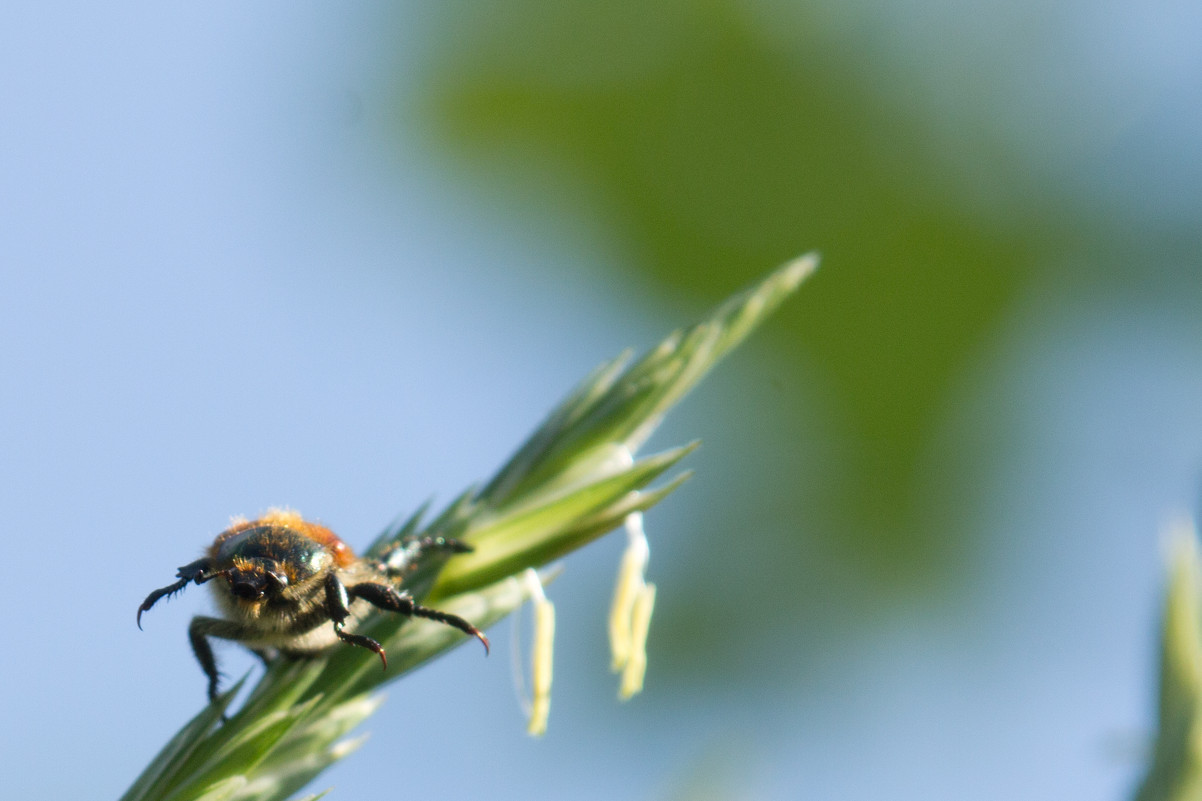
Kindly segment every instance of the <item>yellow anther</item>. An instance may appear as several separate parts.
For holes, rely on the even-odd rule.
[[[616,672],[622,670],[629,656],[631,637],[631,617],[635,602],[644,585],[643,575],[646,562],[646,550],[628,546],[622,557],[619,569],[608,625],[612,658],[611,669]]]
[[[646,642],[655,599],[656,589],[654,584],[645,584],[635,600],[631,618],[631,633],[629,653],[622,672],[619,694],[620,700],[627,700],[642,691],[646,666]]]
[[[651,611],[654,601],[654,587],[645,583],[645,571],[649,556],[649,547],[643,527],[642,512],[634,512],[627,516],[625,526],[628,537],[628,543],[621,562],[609,619],[609,635],[612,657],[611,669],[623,673],[619,695],[624,700],[641,691],[646,665],[645,646]]]
[[[539,577],[533,569],[528,569],[523,575],[533,607],[534,617],[534,632],[531,659],[531,676],[532,694],[529,710],[527,732],[533,736],[540,736],[545,733],[549,714],[551,693],[555,618],[554,606],[546,597]]]

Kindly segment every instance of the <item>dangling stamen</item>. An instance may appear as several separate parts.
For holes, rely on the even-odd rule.
[[[531,658],[531,697],[529,708],[527,731],[531,736],[542,736],[546,730],[549,713],[552,677],[553,645],[555,622],[555,612],[553,604],[546,598],[541,581],[536,571],[527,568],[523,576],[534,611],[534,631]]]
[[[642,691],[646,665],[646,642],[655,598],[656,588],[654,584],[645,584],[635,601],[632,611],[630,651],[622,673],[619,694],[620,700],[627,700]]]
[[[649,557],[649,548],[642,526],[642,512],[636,512],[627,516],[625,523],[628,542],[620,563],[608,624],[612,658],[611,669],[616,672],[623,670],[630,656],[632,612],[636,601],[644,586],[644,573]]]
[[[643,516],[641,512],[633,512],[624,519],[628,543],[621,562],[609,619],[609,634],[612,656],[611,670],[623,672],[618,696],[624,701],[641,691],[646,665],[645,645],[655,596],[655,587],[645,582],[645,572],[649,557],[649,546],[643,527]]]

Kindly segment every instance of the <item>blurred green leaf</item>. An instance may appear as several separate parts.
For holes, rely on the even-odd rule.
[[[1202,798],[1202,609],[1202,565],[1199,560],[1197,535],[1191,523],[1179,522],[1170,533],[1170,577],[1162,625],[1158,709],[1158,729],[1152,764],[1136,796],[1136,801],[1197,801]]]
[[[429,126],[430,141],[456,159],[501,173],[506,197],[521,196],[562,216],[565,203],[611,230],[629,269],[658,280],[665,295],[707,298],[813,241],[842,268],[813,287],[814,305],[787,315],[771,337],[779,380],[802,384],[802,362],[834,396],[838,464],[824,472],[822,493],[773,494],[771,523],[759,529],[778,555],[801,556],[798,526],[826,535],[825,549],[872,573],[871,587],[922,586],[964,547],[965,532],[931,519],[919,493],[922,465],[958,374],[976,357],[1044,251],[1070,238],[1063,216],[1044,214],[1025,177],[989,136],[962,143],[980,174],[975,192],[1004,191],[1030,199],[1021,222],[984,216],[950,172],[963,166],[938,150],[920,106],[886,94],[873,81],[874,71],[889,68],[845,47],[819,6],[794,7],[773,17],[775,5],[716,0],[643,4],[623,0],[586,7],[526,0],[499,5],[447,8],[442,31],[445,40],[423,85],[432,87],[416,117]],[[771,487],[767,465],[751,465],[746,487]],[[773,411],[783,419],[802,414],[784,397]]]

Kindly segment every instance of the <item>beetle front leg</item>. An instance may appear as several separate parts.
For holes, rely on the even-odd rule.
[[[384,648],[374,639],[344,631],[345,621],[351,616],[347,589],[342,582],[333,572],[327,576],[325,583],[327,613],[332,620],[335,633],[340,640],[354,646],[362,647],[372,651],[380,657],[384,669],[387,670],[387,660]]]
[[[137,626],[141,629],[140,619],[143,613],[147,611],[161,598],[165,596],[169,597],[180,591],[190,582],[202,584],[219,574],[209,572],[212,560],[206,557],[195,561],[179,568],[177,572],[178,581],[170,585],[151,592],[139,607],[137,614]]]

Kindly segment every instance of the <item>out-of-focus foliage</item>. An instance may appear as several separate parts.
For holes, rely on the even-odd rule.
[[[972,360],[1039,258],[1071,233],[1052,220],[1038,224],[1034,198],[1023,221],[987,218],[963,197],[922,120],[903,98],[885,96],[873,86],[875,65],[823,33],[819,19],[808,32],[801,11],[788,18],[800,28],[793,47],[784,47],[744,5],[726,0],[656,4],[617,2],[584,6],[525,1],[449,13],[442,30],[448,40],[425,83],[432,88],[418,117],[456,158],[502,171],[505,180],[558,209],[564,184],[582,184],[580,213],[602,220],[637,261],[618,266],[654,277],[664,292],[708,300],[737,285],[761,266],[814,246],[834,268],[813,284],[808,305],[788,311],[773,332],[773,382],[792,387],[820,376],[834,419],[832,458],[813,486],[782,488],[779,467],[763,462],[746,486],[758,487],[756,533],[774,563],[804,572],[813,538],[878,589],[929,588],[967,535],[925,511],[915,492],[921,464],[959,371]],[[1018,181],[1002,152],[982,140],[977,146],[982,192],[988,196],[991,182]],[[782,392],[771,413],[783,421],[811,413]],[[794,610],[768,605],[790,620],[816,597],[802,591]],[[711,622],[737,627],[737,616],[715,605]],[[940,497],[955,506],[955,476]],[[811,576],[801,584],[816,589],[829,577]],[[713,528],[730,530],[740,523],[719,518]],[[754,599],[756,590],[740,582],[741,597]],[[700,589],[693,601],[704,606],[707,593]]]
[[[1179,523],[1171,534],[1170,579],[1162,623],[1158,714],[1159,720],[1158,733],[1150,769],[1136,796],[1136,801],[1188,801],[1202,797],[1202,615],[1199,608],[1202,603],[1202,566],[1199,562],[1196,531],[1187,523]]]
[[[612,236],[616,277],[665,296],[708,304],[762,266],[815,247],[830,267],[811,286],[806,303],[786,311],[769,332],[764,386],[749,386],[727,417],[770,419],[776,445],[738,464],[737,502],[714,503],[704,516],[708,545],[677,556],[694,577],[675,613],[668,603],[657,614],[682,636],[672,640],[676,668],[760,680],[729,660],[756,635],[806,640],[815,627],[840,627],[901,597],[944,593],[972,577],[965,569],[980,536],[974,496],[997,429],[942,440],[948,420],[1020,297],[1058,270],[1060,279],[1099,286],[1136,269],[1150,251],[1193,260],[1180,226],[1170,231],[1116,229],[1092,203],[1015,144],[1011,115],[1039,112],[996,101],[986,58],[972,69],[939,71],[938,60],[895,48],[882,9],[757,1],[571,4],[518,0],[512,3],[450,7],[431,31],[440,42],[419,82],[426,95],[405,110],[449,160],[474,169],[471,180],[547,219],[576,213]],[[1006,51],[1020,64],[1050,16],[1013,23],[1028,36]],[[818,420],[823,442],[799,433]],[[714,639],[728,644],[726,660],[709,648]],[[796,676],[795,652],[779,671]],[[738,535],[737,559],[721,556]],[[818,448],[818,468],[801,468]],[[1039,119],[1024,120],[1023,129],[1039,131]],[[933,103],[930,86],[944,89]]]

